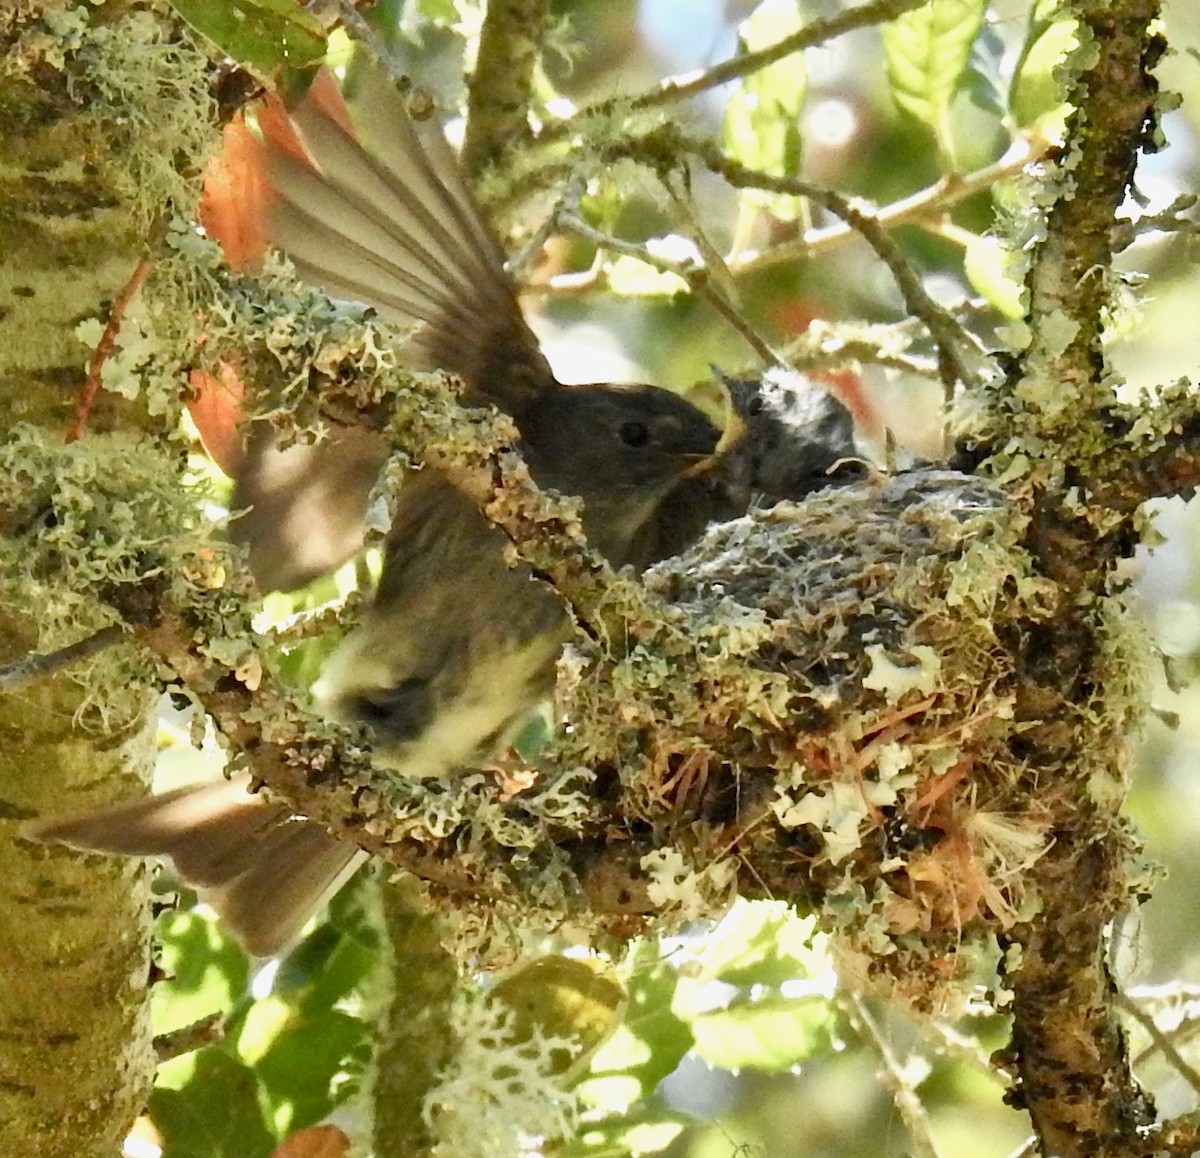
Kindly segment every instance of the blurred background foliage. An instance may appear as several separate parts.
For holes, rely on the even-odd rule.
[[[802,917],[763,903],[736,906],[719,929],[637,944],[592,986],[563,981],[574,1002],[566,1021],[596,1027],[586,1052],[563,1070],[584,1108],[578,1140],[522,1152],[600,1157],[659,1152],[678,1158],[876,1158],[932,1152],[911,1125],[923,1117],[941,1155],[996,1158],[1019,1151],[1028,1132],[1024,1116],[1003,1106],[1004,1081],[988,1057],[1006,1043],[1006,1023],[982,1004],[945,1025],[918,1022],[839,990],[830,949]],[[715,137],[748,165],[799,176],[883,206],[988,169],[1022,139],[1053,140],[1063,121],[1054,71],[1074,34],[1047,0],[943,0],[898,28],[858,31],[667,111],[694,132]],[[330,1120],[363,1137],[359,1094],[367,1081],[372,1028],[384,982],[371,882],[363,875],[333,903],[329,918],[280,961],[253,965],[188,898],[162,918],[164,980],[155,993],[158,1031],[174,1031],[216,1011],[228,1011],[223,1041],[167,1062],[149,1111],[154,1124],[129,1141],[130,1156],[258,1158],[304,1127]],[[1170,873],[1113,940],[1125,984],[1153,988],[1151,1003],[1165,1026],[1199,1024],[1188,995],[1200,993],[1200,878],[1191,868],[1200,837],[1200,714],[1192,677],[1200,661],[1200,523],[1193,505],[1175,501],[1156,512],[1163,543],[1140,554],[1130,572],[1166,658],[1133,787],[1131,810],[1152,859]],[[590,292],[570,285],[596,258],[590,241],[558,236],[529,270],[531,316],[563,380],[640,379],[711,394],[712,368],[754,370],[755,352],[700,299],[663,291],[663,280],[639,261],[616,263]],[[650,89],[664,77],[703,68],[844,7],[836,0],[555,0],[554,33],[543,60],[542,97],[556,109]],[[930,351],[911,330],[891,276],[864,241],[853,236],[738,278],[746,323],[778,348],[825,324],[844,339],[878,343],[877,325],[899,326],[911,368],[842,362],[912,454],[938,453],[941,387],[921,366]],[[1143,234],[1122,255],[1128,298],[1113,325],[1112,357],[1133,396],[1192,373],[1200,359],[1194,240],[1181,231]],[[1015,306],[1000,247],[985,235],[1010,200],[1003,185],[985,184],[894,233],[930,295],[962,315],[990,346]],[[1144,159],[1136,178],[1142,213],[1159,213],[1199,183],[1200,9],[1190,0],[1170,0],[1163,25],[1174,51],[1158,69],[1164,86],[1185,98],[1162,122],[1170,147]],[[449,109],[462,107],[464,51],[480,12],[461,0],[381,0],[364,14],[389,51]],[[690,187],[693,219],[718,253],[773,246],[832,223],[805,202],[738,193],[697,168]],[[645,180],[621,171],[589,182],[576,211],[590,226],[634,242],[689,232],[689,222]],[[166,711],[163,729],[164,780],[191,780],[217,762],[213,747],[191,747],[192,721]],[[1156,1055],[1144,1071],[1167,1114],[1194,1106],[1197,1092]],[[349,572],[266,610],[277,620],[353,586]],[[318,644],[284,655],[284,669],[304,683],[323,658]],[[519,971],[496,990],[521,993]],[[1133,1028],[1135,1050],[1148,1046],[1145,1031]]]

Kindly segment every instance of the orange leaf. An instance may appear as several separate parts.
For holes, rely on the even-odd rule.
[[[209,456],[226,475],[235,478],[240,474],[245,458],[239,433],[245,389],[235,365],[222,361],[218,377],[203,369],[193,369],[188,376],[193,396],[185,403]]]
[[[329,1124],[324,1124],[298,1131],[287,1138],[273,1152],[270,1158],[344,1158],[349,1153],[350,1141],[346,1134],[337,1127]]]
[[[211,158],[205,172],[198,216],[207,234],[220,245],[230,266],[236,269],[255,269],[260,265],[267,247],[266,214],[271,198],[270,182],[263,160],[261,146],[239,114],[225,127],[220,151]]]

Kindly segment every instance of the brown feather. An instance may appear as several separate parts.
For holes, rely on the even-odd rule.
[[[353,845],[335,838],[318,825],[292,815],[288,809],[247,791],[248,778],[244,775],[229,781],[190,787],[105,808],[38,821],[26,826],[25,834],[36,840],[61,843],[80,850],[111,854],[169,857],[182,880],[197,888],[251,953],[261,956],[276,954],[296,937],[307,920],[366,856]]]

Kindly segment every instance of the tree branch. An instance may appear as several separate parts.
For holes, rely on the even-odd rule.
[[[469,82],[467,128],[461,158],[467,172],[477,177],[496,160],[509,142],[528,132],[528,115],[532,102],[533,79],[549,14],[549,0],[488,0],[473,74]]]
[[[1111,302],[1115,215],[1126,194],[1139,150],[1149,141],[1158,87],[1148,71],[1156,56],[1150,28],[1159,15],[1155,0],[1122,0],[1072,6],[1090,34],[1090,63],[1072,85],[1073,112],[1060,165],[1043,176],[1052,197],[1028,279],[1031,340],[1009,394],[996,397],[996,433],[1028,459],[1025,495],[1033,512],[1028,543],[1041,569],[1059,584],[1059,610],[1033,644],[1049,662],[1030,660],[1015,711],[1026,723],[1025,757],[1042,784],[1056,786],[1045,798],[1053,814],[1054,845],[1030,875],[1042,901],[1039,913],[1013,930],[1018,952],[1012,972],[1014,1067],[1020,1079],[1009,1098],[1028,1109],[1042,1152],[1065,1158],[1106,1158],[1138,1152],[1140,1134],[1154,1119],[1153,1105],[1132,1075],[1125,1038],[1113,1008],[1114,989],[1107,963],[1105,927],[1128,903],[1123,865],[1126,841],[1118,816],[1127,771],[1123,737],[1144,711],[1144,690],[1133,673],[1114,674],[1102,634],[1122,613],[1102,598],[1114,563],[1122,552],[1122,535],[1110,516],[1081,517],[1062,502],[1068,478],[1094,479],[1113,438],[1108,426],[1114,408],[1114,386],[1102,347],[1103,321]],[[1098,687],[1107,689],[1102,720],[1093,710]],[[1098,778],[1113,791],[1096,793]]]
[[[549,125],[534,137],[538,144],[558,140],[574,131],[575,126],[588,119],[607,118],[618,113],[631,113],[669,105],[756,72],[788,56],[818,45],[857,29],[883,23],[922,6],[928,0],[872,0],[831,17],[814,21],[797,32],[759,51],[739,54],[709,69],[668,78],[652,89],[632,97],[623,96],[608,98],[585,107],[566,120]]]
[[[109,625],[76,642],[50,653],[29,655],[0,667],[0,692],[10,692],[60,671],[94,655],[114,645],[124,637],[124,629],[119,625]]]

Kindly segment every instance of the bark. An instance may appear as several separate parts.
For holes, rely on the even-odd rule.
[[[80,855],[32,843],[19,835],[23,821],[145,791],[153,768],[155,693],[144,666],[124,644],[91,661],[0,696],[0,974],[0,1152],[50,1158],[113,1158],[147,1097],[153,1069],[148,1000],[151,974],[148,872],[143,863]],[[0,546],[0,660],[64,647],[116,618],[39,566],[45,559],[21,545],[29,534],[60,534],[65,566],[82,565],[75,533],[96,542],[112,524],[92,524],[72,511],[72,501],[103,506],[103,485],[130,434],[151,424],[143,407],[103,393],[88,416],[89,446],[64,444],[85,386],[88,351],[74,330],[83,319],[103,319],[143,256],[147,221],[131,198],[127,130],[105,105],[79,53],[64,60],[58,40],[34,19],[50,6],[25,5],[0,17],[0,50],[8,67],[0,73],[0,250],[5,254],[0,284],[0,424],[6,443],[0,486],[4,539]],[[110,4],[100,19],[119,22],[129,10]],[[57,459],[31,489],[24,484]]]
[[[379,1027],[372,1094],[374,1126],[373,1143],[377,1158],[399,1158],[428,1152],[433,1140],[423,1114],[424,1099],[453,1050],[447,1007],[458,984],[457,966],[440,942],[444,932],[438,917],[427,907],[420,884],[412,876],[384,883],[381,889],[386,943],[389,993]]]

